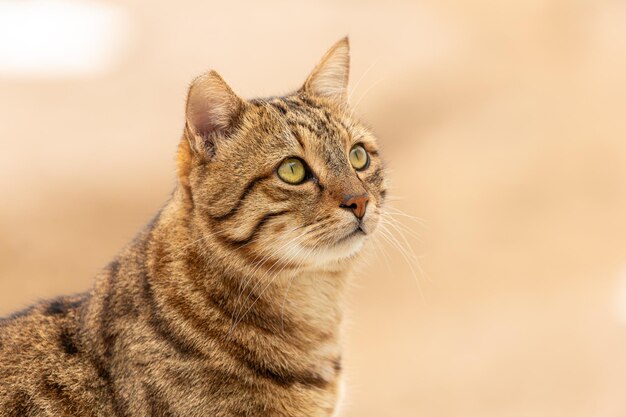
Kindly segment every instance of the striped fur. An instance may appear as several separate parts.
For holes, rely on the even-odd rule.
[[[348,42],[344,38],[329,51],[300,90],[286,96],[246,101],[238,98],[214,72],[199,78],[191,87],[185,130],[178,150],[179,185],[157,216],[97,277],[89,293],[46,301],[0,320],[0,416],[225,416],[331,416],[335,410],[341,375],[341,328],[346,282],[363,244],[376,228],[385,195],[384,173],[374,136],[354,118],[346,103]],[[311,178],[299,185],[285,184],[274,172],[280,162],[291,155],[301,157],[311,169]],[[363,232],[353,233],[359,220],[339,204],[348,196],[366,194],[371,198],[361,225]],[[365,171],[354,171],[348,160],[349,150],[360,142],[370,153],[371,163]]]

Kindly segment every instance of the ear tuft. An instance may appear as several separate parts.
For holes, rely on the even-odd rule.
[[[303,90],[312,94],[335,99],[341,102],[347,102],[347,91],[349,75],[350,58],[348,37],[344,37],[329,49],[308,77],[303,87]]]
[[[212,153],[217,139],[226,135],[232,126],[244,103],[231,89],[216,71],[210,71],[194,80],[189,90],[187,101],[186,112],[187,125],[191,133],[199,143],[195,144],[194,148],[204,147],[205,151]]]

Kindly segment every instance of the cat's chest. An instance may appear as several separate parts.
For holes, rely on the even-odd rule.
[[[169,387],[159,393],[161,404],[168,408],[170,415],[229,417],[236,415],[261,415],[271,417],[329,417],[334,415],[340,392],[340,375],[333,370],[335,365],[331,361],[317,369],[315,373],[320,379],[306,380],[275,379],[276,376],[267,376],[261,379],[244,374],[229,374],[211,365],[202,366],[190,363],[182,364],[160,377],[159,385]],[[147,403],[154,402],[154,398],[147,398]],[[329,379],[322,379],[320,374],[325,374]]]

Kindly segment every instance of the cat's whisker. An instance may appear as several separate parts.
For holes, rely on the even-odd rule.
[[[411,272],[411,275],[416,285],[421,298],[424,299],[423,291],[417,275],[412,265],[412,262],[406,256],[403,251],[398,245],[398,244],[393,238],[389,231],[382,225],[380,232],[381,237],[386,241],[393,247],[398,250]]]
[[[181,250],[190,246],[194,244],[208,242],[209,238],[219,233],[219,231],[215,231],[202,237],[202,238],[196,240],[187,245],[184,246]],[[248,245],[258,242],[261,238],[261,236],[258,236],[250,241],[243,244],[236,248],[236,251]],[[239,286],[241,289],[241,293],[243,293],[243,288],[245,288],[244,284],[242,289],[242,283],[240,280]],[[254,258],[253,262],[254,262],[261,257],[261,253]],[[291,232],[296,230],[300,227],[295,227]],[[207,248],[203,248],[207,251]]]
[[[384,221],[389,221],[390,226],[394,228],[398,233],[401,237],[409,251],[415,261],[415,265],[419,270],[422,276],[432,282],[431,278],[422,267],[420,261],[420,257],[417,256],[413,250],[413,248],[404,234],[405,233],[413,232],[413,237],[420,242],[424,241],[418,236],[410,229],[405,225],[401,223],[396,219],[392,218]]]
[[[284,269],[287,265],[287,263],[284,263],[280,270],[273,274],[273,275],[267,284],[263,288],[258,295],[253,301],[246,311],[241,315],[241,317],[236,320],[232,328],[234,329],[238,323],[242,321],[250,310],[253,308],[256,303],[262,296],[269,287],[280,274]],[[268,275],[268,271],[265,272],[261,278],[259,278],[257,283],[262,282]],[[297,257],[296,256],[305,248],[301,246],[294,255],[291,256],[292,259]],[[250,295],[256,287],[252,289]],[[276,265],[273,265],[271,269]]]
[[[233,330],[239,319],[239,315],[245,303],[239,303],[247,286],[263,263],[272,257],[279,254],[280,251],[301,237],[306,234],[306,230],[297,236],[289,240],[279,247],[268,253],[263,256],[262,259],[257,262],[253,268],[241,281],[244,283],[240,285],[241,289],[235,302],[236,308],[233,315],[233,320],[235,324],[232,326],[231,331]],[[251,295],[258,285],[258,280],[249,291]],[[301,228],[302,227],[297,227],[292,232]],[[268,270],[270,271],[273,269],[274,265]]]
[[[381,219],[381,224],[385,226],[390,226],[393,230],[385,229],[394,239],[398,243],[398,247],[407,257],[417,263],[417,257],[414,252],[410,244],[400,229],[397,229],[393,222],[383,219]],[[393,231],[397,232],[397,233],[400,238],[393,234]]]
[[[352,111],[349,118],[353,118],[356,111],[357,110],[359,105],[362,101],[372,89],[382,82],[387,80],[387,77],[382,77],[368,87],[358,100],[354,106],[352,106]]]
[[[281,329],[283,334],[285,333],[284,326],[284,315],[285,305],[289,291],[290,290],[294,280],[295,280],[297,271],[295,271],[293,275],[291,277],[289,281],[289,283],[285,291],[281,305]]]
[[[397,249],[405,261],[410,270],[418,289],[421,298],[425,301],[423,290],[416,272],[411,261],[410,256],[408,256],[405,250],[402,246],[393,235],[386,227],[386,224],[381,224],[380,234],[385,240]]]
[[[296,241],[298,239],[305,235],[308,232],[305,230],[304,232],[286,242],[280,247],[276,248],[271,252],[266,254],[260,261],[256,263],[251,272],[245,277],[246,279],[250,278],[256,273],[263,263],[272,257],[279,254],[280,251]],[[287,233],[291,233],[306,226],[302,226],[298,227]],[[256,287],[256,283],[251,290],[252,292]],[[247,285],[247,283],[243,286]]]
[[[377,65],[380,60],[380,57],[373,62],[359,78],[352,88],[351,90],[352,90],[350,94],[348,96],[347,100],[349,103],[352,97],[352,96],[357,90],[361,82],[375,65]]]
[[[385,211],[389,214],[398,215],[414,221],[419,224],[423,226],[424,226],[428,223],[425,219],[410,215],[404,212],[396,207],[390,206],[386,206]]]
[[[240,296],[252,275],[254,275],[260,266],[271,257],[275,255],[277,251],[281,250],[284,246],[278,247],[274,252],[266,253],[261,252],[255,256],[251,262],[253,264],[250,273],[245,276],[240,282],[240,288],[241,292],[239,296]],[[284,234],[289,234],[294,232],[304,227],[305,226],[297,226]],[[237,250],[241,249],[246,246],[253,242],[249,242],[238,247]],[[262,236],[259,236],[253,240],[255,243],[260,240]]]
[[[420,258],[415,254],[412,248],[405,236],[403,235],[402,230],[398,230],[399,233],[408,249],[409,253],[414,260],[415,264],[415,265],[419,270],[422,276],[429,280],[430,281],[432,281],[431,277],[426,272],[422,267],[420,262]],[[394,223],[391,223],[392,228],[394,225]],[[398,244],[398,246],[402,246],[399,243]],[[406,253],[406,248],[405,251]]]
[[[312,233],[306,237],[310,241],[315,241],[316,239],[320,239],[325,240],[324,237],[325,234],[332,234],[332,232],[325,226],[327,226],[333,223],[332,219],[329,219],[329,220],[320,224],[319,225],[319,226],[309,232]]]
[[[404,233],[408,234],[408,235],[423,244],[423,239],[413,230],[407,226],[388,214],[381,217],[381,222],[386,222],[390,224],[395,229],[400,233]]]
[[[381,215],[380,220],[387,223],[395,229],[404,241],[407,246],[412,250],[412,246],[408,241],[405,235],[406,234],[418,241],[418,242],[423,243],[422,237],[414,230],[407,225],[400,221],[400,219],[396,218],[394,213],[391,213],[387,211]],[[406,217],[402,216],[403,220]],[[422,224],[419,225],[422,226]]]
[[[386,267],[388,271],[392,271],[388,258],[389,256],[385,251],[384,247],[381,243],[379,239],[372,239],[373,244],[376,251],[377,257],[379,253],[380,253],[386,265]]]
[[[281,328],[284,335],[284,319],[285,305],[289,291],[291,288],[292,284],[296,277],[296,274],[299,272],[309,256],[318,248],[312,247],[303,258],[296,269],[293,273],[286,290],[284,295],[283,300],[281,307]]]
[[[181,247],[175,252],[171,253],[165,256],[169,256],[173,257],[169,260],[174,260],[188,248],[203,241],[205,241],[214,236],[220,233],[220,231],[214,231],[199,238]]]
[[[304,232],[288,241],[268,255],[262,261],[258,263],[257,267],[251,272],[246,276],[251,278],[256,272],[262,263],[270,257],[277,255],[279,251],[295,242],[295,241],[308,233],[306,229]],[[276,264],[271,267],[259,278],[257,278],[257,282],[255,282],[249,292],[246,300],[250,298],[250,297],[262,282],[263,278],[274,271],[274,267],[279,264]],[[239,320],[239,313],[237,313],[234,319],[235,325]],[[245,300],[242,304],[237,301],[242,310],[245,304]],[[240,299],[243,294],[243,289],[239,295],[238,300]],[[302,227],[306,227],[305,225],[300,227],[296,228],[296,230]]]

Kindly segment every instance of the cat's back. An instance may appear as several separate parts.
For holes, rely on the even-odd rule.
[[[83,350],[78,334],[79,330],[82,310],[87,299],[86,295],[65,297],[42,302],[0,320],[0,416],[92,415],[84,412],[89,404],[93,405],[97,400],[93,398],[85,398],[86,386],[97,383],[99,378]]]

